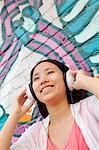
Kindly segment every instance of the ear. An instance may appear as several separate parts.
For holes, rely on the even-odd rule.
[[[74,76],[73,75],[70,71],[69,69],[66,73],[66,77],[65,75],[66,79],[67,85],[70,91],[71,90],[72,92],[73,88],[74,87],[72,87],[75,80],[74,81]]]
[[[31,92],[31,87],[30,83],[26,85],[26,93],[29,99],[33,101],[35,101],[35,100]]]

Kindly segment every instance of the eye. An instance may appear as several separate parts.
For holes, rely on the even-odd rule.
[[[50,74],[54,73],[54,71],[50,71],[46,74]]]
[[[37,77],[32,80],[35,81],[39,79],[39,77]]]

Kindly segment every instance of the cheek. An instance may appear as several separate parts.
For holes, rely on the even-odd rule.
[[[36,94],[37,92],[37,84],[33,83],[32,85],[34,93]]]
[[[62,77],[58,75],[54,76],[52,76],[50,77],[50,81],[54,82],[52,83],[55,84],[58,89],[58,90],[62,88],[61,87],[64,85],[64,81]]]
[[[39,88],[39,84],[37,82],[32,85],[33,89],[34,92],[37,97],[38,97],[40,93]]]
[[[65,92],[66,92],[66,88],[65,83],[63,79],[59,79],[58,82],[58,92],[59,90]]]

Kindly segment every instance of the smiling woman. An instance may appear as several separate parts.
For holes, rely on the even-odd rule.
[[[82,70],[70,71],[72,76],[75,80],[72,83],[72,90],[71,92],[67,80],[67,73],[69,68],[62,63],[55,60],[49,60],[49,59],[40,62],[33,68],[30,75],[31,79],[29,86],[32,95],[36,102],[40,112],[44,119],[39,122],[34,124],[26,130],[16,143],[15,143],[10,147],[11,139],[16,126],[19,119],[27,112],[29,108],[33,105],[34,101],[31,101],[27,106],[23,106],[27,99],[27,92],[25,88],[17,95],[15,99],[15,103],[13,107],[13,110],[0,134],[0,150],[8,150],[6,149],[17,150],[21,149],[28,150],[33,150],[31,149],[38,150],[69,150],[73,149],[80,150],[96,150],[99,145],[99,135],[97,131],[99,130],[99,79],[88,76],[88,74]],[[87,97],[89,98],[81,99],[81,89],[91,92],[94,95]],[[80,94],[77,98],[77,93],[79,94],[80,91]]]
[[[67,99],[69,104],[75,103],[85,98],[87,93],[83,90],[79,90],[73,89],[72,93],[72,97],[71,96],[71,92],[68,87],[67,85],[66,72],[70,69],[67,66],[62,63],[59,62],[55,60],[49,59],[41,61],[31,70],[30,78],[31,80],[29,87],[30,85],[30,90],[35,100],[37,101],[39,109],[41,113],[44,118],[47,117],[48,113],[48,111],[47,111],[45,103],[41,100],[41,96],[39,101],[39,97],[38,97],[34,94],[38,92],[34,92],[35,87],[33,88],[32,88],[35,83],[37,84],[40,80],[40,77],[42,81],[44,77],[44,82],[46,82],[45,79],[45,77],[47,81],[50,78],[52,78],[50,82],[52,83],[50,83],[48,82],[42,85],[41,86],[41,92],[44,85],[44,87],[50,84],[54,88],[50,88],[53,90],[55,87],[53,82],[56,82],[57,83],[59,87],[57,87],[57,96],[59,100],[59,92],[60,91],[64,91],[67,95]],[[60,76],[58,76],[61,75],[62,79],[62,80],[66,81],[61,83],[61,79]],[[64,86],[60,85],[62,84],[66,84]],[[60,94],[60,95],[64,95],[62,94]],[[40,76],[41,74],[41,78]],[[63,90],[62,88],[63,86]],[[73,99],[71,98],[73,97]],[[51,100],[50,102],[52,102]],[[59,75],[58,74],[59,72]],[[48,99],[47,100],[48,102]]]

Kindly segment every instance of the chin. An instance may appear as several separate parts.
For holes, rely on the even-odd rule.
[[[51,97],[47,96],[49,97],[44,98],[42,102],[45,104],[53,104],[54,101],[55,103],[55,98],[56,100],[55,96],[49,96]]]

